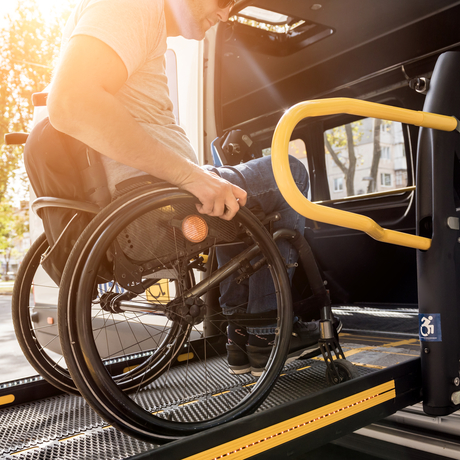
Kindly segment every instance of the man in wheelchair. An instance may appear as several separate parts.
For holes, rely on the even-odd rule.
[[[232,166],[214,167],[199,167],[193,148],[182,128],[176,124],[166,82],[164,59],[167,37],[180,36],[197,40],[203,39],[206,31],[219,22],[228,19],[235,0],[82,0],[72,14],[64,30],[61,57],[54,76],[47,102],[49,118],[36,126],[27,143],[26,153],[42,148],[43,139],[58,132],[70,142],[76,141],[83,147],[80,156],[99,151],[111,198],[116,195],[119,184],[131,178],[148,175],[176,186],[194,195],[199,200],[195,207],[200,214],[231,221],[242,207],[261,210],[264,215],[277,214],[277,220],[270,222],[272,233],[280,229],[290,229],[303,234],[305,219],[290,208],[276,186],[269,158],[261,158]],[[277,332],[276,325],[266,320],[258,324],[236,319],[246,315],[259,315],[276,309],[276,291],[266,266],[243,282],[234,283],[239,274],[234,274],[220,284],[220,302],[223,313],[228,317],[228,333],[227,355],[230,372],[236,374],[250,373],[258,377],[265,369]],[[296,320],[291,342],[292,357],[318,355],[319,323]],[[286,238],[280,238],[277,243],[291,280],[299,253]],[[305,196],[308,189],[308,176],[303,164],[291,157],[291,171],[298,187]],[[219,268],[229,262],[242,249],[224,245],[216,249]],[[319,310],[314,317],[319,318]]]

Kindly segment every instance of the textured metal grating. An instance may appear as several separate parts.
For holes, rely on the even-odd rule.
[[[281,405],[286,402],[316,393],[327,388],[326,377],[325,379],[326,366],[322,361],[312,360],[298,360],[286,366],[283,373],[270,393],[267,399],[257,411],[260,412],[269,408]],[[360,376],[375,372],[375,369],[360,367],[356,367]]]
[[[155,445],[146,443],[130,437],[111,427],[102,430],[94,431],[68,439],[52,442],[38,449],[32,449],[17,453],[13,456],[9,455],[1,458],[14,460],[96,460],[109,459],[113,460],[124,459],[143,452],[149,451],[156,447]]]
[[[44,460],[63,459],[70,460],[123,459],[153,449],[154,445],[142,442],[121,433],[106,424],[86,403],[82,398],[75,396],[64,395],[32,403],[0,410],[0,458],[7,460]],[[241,386],[254,381],[252,377],[247,375],[235,377],[228,373],[225,360],[221,358],[214,358],[208,361],[208,370],[213,370],[213,378],[204,382],[198,366],[184,366],[173,369],[167,390],[168,401],[165,412],[168,418],[181,421],[189,421],[191,414],[200,411],[203,416],[209,416],[210,412],[227,406],[228,400],[237,397],[242,390]],[[259,411],[317,392],[325,388],[325,364],[317,360],[298,360],[286,366],[276,385]],[[136,395],[151,407],[158,407],[158,386],[154,383]],[[184,380],[184,373],[188,374],[187,379],[190,383],[185,390],[181,384]],[[205,396],[205,390],[212,386],[214,397]],[[371,369],[357,368],[362,375],[373,371]],[[181,406],[185,402],[193,403]],[[163,391],[162,402],[165,395]]]
[[[148,386],[132,397],[151,412],[160,412],[157,416],[171,420],[182,422],[193,421],[193,415],[199,411],[203,418],[211,418],[222,413],[223,407],[227,408],[230,401],[241,400],[242,394],[247,390],[242,390],[242,386],[255,382],[255,378],[248,374],[236,376],[230,376],[228,372],[228,363],[221,357],[207,360],[206,367],[206,379],[203,370],[203,363],[198,362],[190,363],[186,366],[178,367],[171,372],[165,374]],[[219,395],[225,391],[224,397]],[[188,383],[184,387],[184,382]]]
[[[399,308],[395,310],[376,308],[369,308],[353,306],[333,307],[333,313],[341,318],[344,329],[349,329],[355,331],[361,330],[374,331],[385,331],[393,333],[398,333],[418,335],[418,310],[411,308]]]
[[[6,408],[0,411],[0,424],[1,428],[0,443],[0,453],[13,452],[39,444],[45,443],[98,427],[102,427],[105,423],[88,405],[81,397],[65,395],[55,397],[17,407]]]

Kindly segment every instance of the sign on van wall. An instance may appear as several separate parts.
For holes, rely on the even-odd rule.
[[[419,314],[419,337],[421,342],[442,342],[441,318],[441,314]]]

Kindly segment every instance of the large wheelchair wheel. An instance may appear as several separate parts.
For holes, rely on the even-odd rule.
[[[252,412],[261,404],[273,386],[283,366],[288,347],[292,324],[292,306],[288,279],[284,263],[269,233],[249,211],[243,208],[231,222],[198,214],[195,205],[197,199],[173,187],[166,189],[147,187],[124,195],[95,217],[78,241],[66,265],[66,287],[61,286],[59,309],[59,326],[67,328],[67,333],[60,333],[72,377],[83,396],[110,423],[129,434],[144,440],[160,442],[192,434],[204,429],[216,426]],[[211,299],[218,297],[219,283],[230,282],[236,287],[248,285],[252,276],[260,276],[261,269],[272,279],[277,309],[269,313],[256,315],[240,314],[237,320],[246,325],[270,325],[276,329],[276,338],[265,372],[257,379],[249,375],[230,375],[225,353],[226,333],[226,320]],[[216,267],[216,249],[224,245],[239,249],[239,254],[223,267],[210,273],[209,267]],[[206,269],[205,279],[196,283],[190,280]],[[208,235],[201,241],[198,234],[204,227]],[[188,239],[184,238],[189,223],[192,229]]]
[[[189,328],[184,329],[178,321],[168,321],[163,317],[152,315],[142,307],[154,300],[160,304],[164,303],[164,292],[176,291],[180,289],[188,289],[195,284],[192,269],[180,278],[173,272],[167,272],[168,279],[150,279],[144,283],[147,287],[143,295],[139,296],[127,289],[122,288],[110,271],[105,270],[102,276],[98,276],[92,294],[90,313],[93,338],[97,351],[97,360],[102,360],[106,370],[121,391],[129,392],[147,385],[156,377],[165,363],[169,363],[173,355],[178,353],[190,333]],[[80,277],[86,254],[83,244],[77,244],[70,255],[63,274],[58,302],[60,339],[63,352],[79,388],[86,385],[81,377],[81,364],[75,356],[82,358],[77,340],[76,323],[80,321],[80,307],[76,307],[78,288]],[[87,228],[80,238],[84,241],[91,233],[92,228]],[[116,307],[122,302],[130,308],[121,310]]]
[[[12,298],[12,314],[15,333],[18,341],[25,356],[34,369],[51,384],[65,392],[79,394],[72,380],[60,348],[58,328],[56,323],[46,318],[56,318],[58,293],[58,287],[45,273],[40,267],[41,258],[49,247],[45,234],[41,234],[33,243],[24,258],[19,268],[14,286]],[[40,304],[35,303],[32,293],[42,296],[45,301]],[[48,308],[55,309],[53,316],[49,316]]]

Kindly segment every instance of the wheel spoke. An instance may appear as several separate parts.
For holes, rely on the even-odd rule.
[[[12,304],[13,321],[15,332],[24,354],[34,369],[50,383],[63,391],[79,394],[68,372],[66,362],[60,351],[58,324],[47,324],[48,317],[55,318],[57,313],[57,300],[58,288],[44,272],[40,265],[41,258],[48,248],[46,238],[43,233],[34,241],[22,262],[18,272],[13,293]],[[46,299],[46,303],[42,302],[43,298]],[[31,303],[31,294],[34,298]]]

